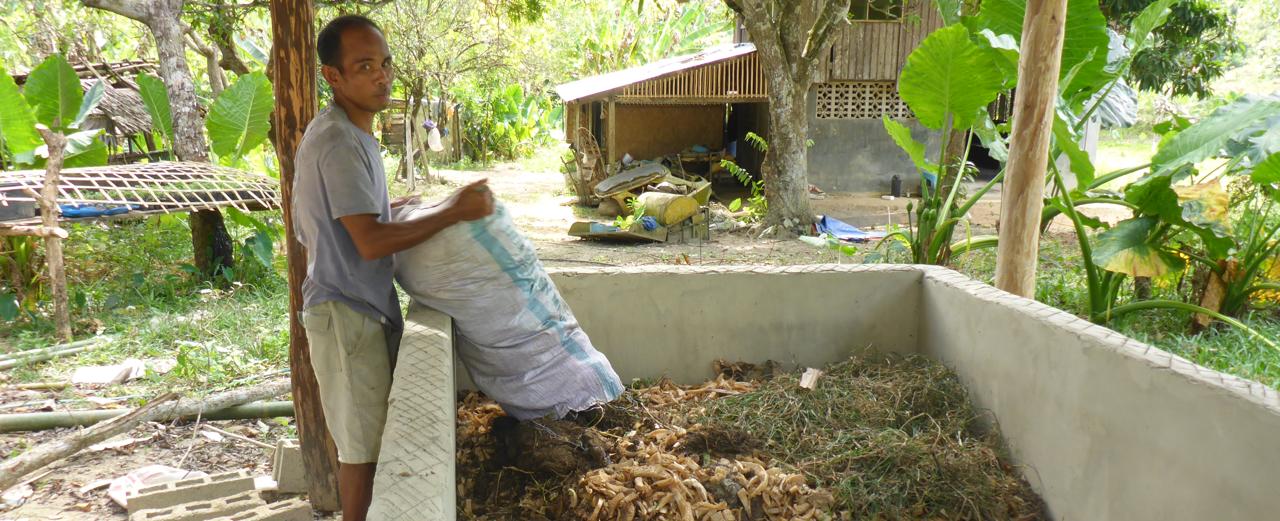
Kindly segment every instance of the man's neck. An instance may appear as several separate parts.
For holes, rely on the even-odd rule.
[[[335,102],[346,114],[351,123],[372,136],[373,135],[372,128],[374,113],[365,111],[357,107],[344,98],[335,98]]]

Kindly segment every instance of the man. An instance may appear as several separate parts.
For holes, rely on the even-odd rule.
[[[307,278],[303,285],[303,316],[326,422],[337,447],[339,463],[337,479],[344,521],[364,521],[371,501],[373,479],[385,422],[392,367],[404,324],[393,283],[393,254],[421,243],[454,223],[483,218],[493,212],[493,200],[484,180],[468,185],[431,210],[416,212],[414,220],[391,222],[391,209],[411,200],[390,201],[377,141],[372,134],[373,116],[389,104],[394,67],[387,43],[377,25],[361,16],[345,16],[332,20],[317,36],[322,75],[331,87],[334,101],[309,124],[297,153],[293,204],[298,236],[308,255]]]

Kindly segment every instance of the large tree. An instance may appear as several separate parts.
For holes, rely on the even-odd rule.
[[[159,56],[159,73],[165,84],[170,102],[173,122],[173,149],[179,159],[186,161],[207,162],[210,158],[192,76],[185,60],[184,24],[180,20],[185,0],[81,0],[84,5],[104,10],[141,22],[149,28],[154,38]],[[229,268],[232,264],[232,243],[221,214],[218,210],[203,210],[190,213],[190,224],[192,232],[195,265],[203,274],[212,275],[220,265]]]
[[[768,222],[775,225],[783,225],[795,231],[806,231],[813,218],[808,197],[807,146],[808,124],[806,108],[808,91],[820,74],[821,58],[829,49],[834,31],[846,22],[851,0],[725,0],[726,4],[739,14],[752,41],[755,45],[767,78],[770,95],[769,147],[765,163],[762,168],[769,211]]]

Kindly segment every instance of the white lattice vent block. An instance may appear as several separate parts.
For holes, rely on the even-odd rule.
[[[454,365],[451,319],[442,313],[414,305],[407,317],[389,400],[388,416],[374,484],[374,498],[368,515],[371,521],[451,521],[456,517],[455,436],[456,410],[454,388]]]
[[[889,81],[848,81],[823,83],[817,85],[816,96],[816,118],[821,119],[878,119],[886,115],[892,118],[913,118],[914,115],[898,95],[895,82]]]

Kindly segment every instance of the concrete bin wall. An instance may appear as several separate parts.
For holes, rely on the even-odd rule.
[[[819,366],[846,358],[861,348],[929,355],[953,369],[969,388],[976,405],[992,412],[1023,474],[1048,503],[1054,519],[1077,520],[1135,519],[1185,520],[1270,519],[1280,515],[1280,448],[1280,396],[1262,385],[1206,369],[1034,301],[1018,298],[939,267],[891,266],[842,266],[781,267],[678,267],[552,270],[552,277],[597,349],[607,354],[622,379],[666,376],[685,384],[709,379],[714,358],[755,362],[773,359],[787,366]]]

